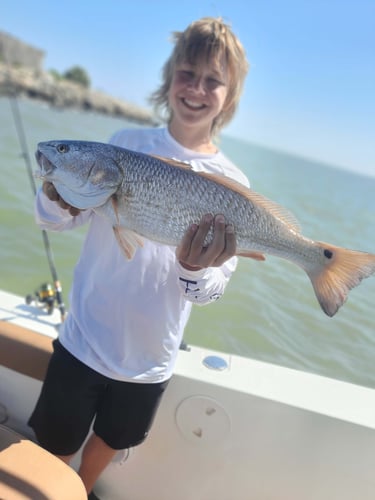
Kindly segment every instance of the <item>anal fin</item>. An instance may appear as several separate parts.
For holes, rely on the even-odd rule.
[[[242,252],[235,255],[248,258],[251,258],[258,261],[265,261],[266,259],[264,255],[262,253],[258,252],[254,252],[248,251],[250,252]]]

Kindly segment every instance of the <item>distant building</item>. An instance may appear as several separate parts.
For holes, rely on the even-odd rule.
[[[29,45],[9,34],[0,31],[0,62],[7,63],[13,66],[22,66],[37,70],[38,71],[42,71],[45,52]]]

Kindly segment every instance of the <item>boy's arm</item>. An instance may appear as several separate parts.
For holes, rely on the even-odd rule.
[[[185,268],[177,261],[176,265],[178,274],[178,283],[182,293],[186,299],[199,305],[205,305],[217,300],[223,295],[230,278],[237,266],[238,257],[232,257],[219,267],[210,267],[195,271],[190,271]]]
[[[187,300],[203,305],[218,299],[222,296],[231,276],[237,267],[236,246],[236,238],[232,224],[227,224],[223,215],[213,216],[209,214],[205,214],[198,225],[192,224],[187,230],[176,251],[178,279],[181,290]],[[260,261],[266,258],[258,252],[246,252],[243,256]],[[213,232],[213,237],[209,245],[205,245],[205,239],[212,226]]]
[[[193,225],[189,227],[176,251],[179,286],[186,299],[192,302],[203,305],[219,299],[223,294],[226,286],[237,265],[235,236],[232,225],[227,225],[223,216],[219,215],[214,218],[207,213],[201,220],[199,225]],[[213,228],[213,238],[208,246],[203,243],[211,227]]]

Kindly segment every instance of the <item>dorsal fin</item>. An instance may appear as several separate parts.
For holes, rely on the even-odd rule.
[[[173,158],[168,158],[157,155],[151,154],[149,156],[153,157],[165,163],[167,163],[172,166],[188,170],[193,170],[191,165],[190,164]]]
[[[208,179],[210,179],[234,191],[247,198],[252,204],[260,206],[271,213],[274,216],[282,221],[292,230],[298,233],[301,232],[300,224],[294,215],[284,207],[251,189],[241,184],[237,181],[228,177],[204,172],[196,172],[200,175]]]

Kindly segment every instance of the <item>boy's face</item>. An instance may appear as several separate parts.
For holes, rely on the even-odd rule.
[[[207,134],[211,131],[213,121],[219,114],[222,110],[225,103],[228,91],[228,74],[226,65],[223,60],[208,62],[204,60],[194,64],[187,62],[183,62],[177,65],[174,71],[169,93],[169,102],[172,112],[172,119],[171,126],[193,127],[200,128]]]

